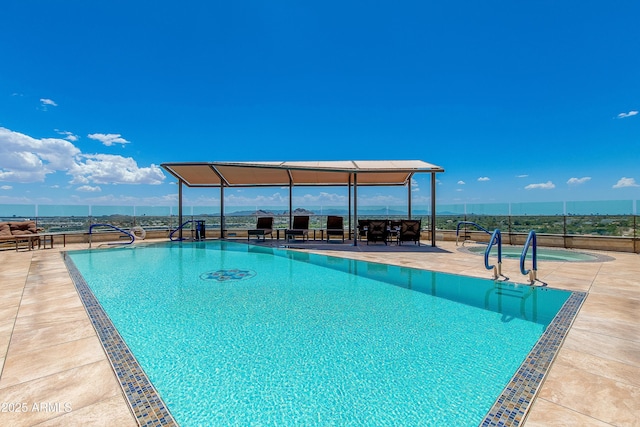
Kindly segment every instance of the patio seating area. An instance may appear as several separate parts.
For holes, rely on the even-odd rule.
[[[17,221],[15,222],[0,222],[0,245],[11,245],[17,251],[22,248],[29,250],[43,246],[53,247],[53,236],[49,233],[43,233],[43,230],[37,228],[35,221]]]

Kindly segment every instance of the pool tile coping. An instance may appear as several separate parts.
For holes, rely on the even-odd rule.
[[[89,317],[118,379],[131,410],[140,426],[179,426],[140,365],[93,294],[80,272],[66,252],[62,252],[64,261]],[[586,292],[572,291],[570,296],[521,365],[485,417],[479,427],[517,427],[523,423],[534,399],[574,320],[587,295]]]
[[[587,296],[586,292],[573,291],[528,355],[487,414],[480,427],[511,427],[520,426],[524,421],[534,399],[542,384],[543,380],[558,352],[579,310]]]
[[[67,268],[94,328],[107,355],[113,370],[117,377],[131,410],[140,426],[150,427],[155,426],[165,426],[170,427],[178,425],[157,391],[154,387],[141,366],[120,335],[104,310],[90,289],[79,271],[67,253],[63,252],[64,261]]]

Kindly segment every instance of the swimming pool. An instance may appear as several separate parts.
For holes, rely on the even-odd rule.
[[[83,278],[72,272],[77,285],[84,281],[90,289],[79,288],[91,317],[102,308],[136,358],[180,425],[479,425],[531,350],[554,327],[550,322],[572,294],[551,289],[499,284],[486,280],[242,244],[212,241],[68,253]],[[106,351],[122,354],[122,346],[107,339]],[[97,329],[102,338],[115,332],[108,326]],[[93,294],[99,303],[90,302]]]
[[[560,249],[551,249],[537,247],[537,254],[538,260],[553,261],[576,262],[600,262],[607,261],[614,258],[608,256],[583,252]],[[520,259],[523,248],[511,246],[502,246],[502,257],[512,259]],[[473,246],[460,248],[461,251],[465,251],[470,253],[484,255],[487,245],[481,246]],[[490,255],[497,258],[497,247],[493,246]],[[532,253],[530,248],[527,253],[527,259],[531,259]]]

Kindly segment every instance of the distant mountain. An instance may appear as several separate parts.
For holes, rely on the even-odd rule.
[[[383,207],[365,207],[358,207],[358,216],[374,216],[378,217],[391,216],[407,216],[407,210],[395,209]],[[314,210],[303,208],[295,208],[292,215],[335,215],[346,216],[349,212],[347,208],[325,208],[318,210]],[[226,215],[237,216],[271,216],[288,215],[288,210],[271,210],[260,209],[256,210],[243,210],[231,212],[227,212]],[[429,215],[428,211],[421,209],[415,209],[411,211],[413,216],[424,216]],[[438,215],[452,215],[455,213],[442,212]]]
[[[280,215],[283,213],[281,212],[276,212],[264,210],[247,210],[245,211],[241,211],[227,212],[226,215],[239,216],[271,216]]]
[[[263,210],[259,209],[260,210],[251,210],[241,211],[227,212],[226,215],[237,216],[268,216],[287,215],[289,211],[288,210],[276,211]],[[293,211],[293,215],[316,215],[313,211],[302,208],[297,208]]]
[[[314,215],[316,214],[312,211],[302,208],[295,208],[293,212],[294,215]]]

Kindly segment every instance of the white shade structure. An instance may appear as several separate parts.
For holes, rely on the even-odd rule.
[[[182,217],[182,184],[192,187],[219,187],[221,191],[221,234],[223,238],[224,222],[224,188],[286,186],[290,187],[290,217],[292,211],[291,193],[293,186],[349,186],[349,196],[353,188],[353,216],[357,219],[357,186],[408,186],[408,212],[411,217],[411,177],[417,173],[431,173],[431,208],[432,216],[431,227],[432,245],[435,246],[435,173],[444,172],[442,167],[418,160],[365,160],[363,161],[309,161],[261,162],[186,162],[164,163],[160,166],[179,180],[179,216]],[[354,221],[354,245],[357,245],[355,228],[358,221]]]

